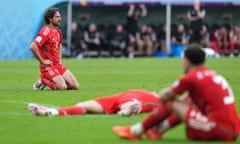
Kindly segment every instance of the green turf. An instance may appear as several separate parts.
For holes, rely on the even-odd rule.
[[[38,75],[38,64],[35,60],[27,61],[0,61],[0,140],[1,144],[9,144],[20,143],[25,144],[29,143],[34,144],[47,144],[51,143],[62,144],[72,143],[89,144],[104,144],[111,143],[113,144],[136,143],[196,143],[187,140],[184,131],[184,126],[180,126],[168,132],[161,141],[151,141],[145,138],[140,142],[131,142],[120,139],[113,135],[111,131],[112,126],[117,125],[127,125],[141,120],[145,115],[140,115],[136,117],[128,118],[124,118],[114,115],[109,116],[103,115],[93,115],[51,118],[45,117],[37,117],[30,114],[27,109],[27,102],[34,102],[58,106],[65,106],[96,97],[108,95],[132,89],[144,89],[152,91],[158,91],[172,83],[177,78],[182,74],[180,59],[135,59],[131,60],[127,59],[86,59],[82,60],[64,60],[64,64],[75,74],[80,84],[81,89],[77,91],[53,91],[49,90],[41,91],[32,91],[32,85]],[[208,59],[207,66],[217,71],[226,77],[233,88],[238,106],[238,110],[240,110],[240,92],[239,88],[240,78],[240,59],[236,58],[230,59],[225,58],[221,59]]]

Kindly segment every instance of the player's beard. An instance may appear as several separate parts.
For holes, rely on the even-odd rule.
[[[60,19],[59,21],[52,23],[55,27],[59,27],[61,22]]]

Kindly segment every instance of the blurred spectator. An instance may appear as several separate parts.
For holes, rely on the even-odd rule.
[[[77,56],[78,52],[79,54],[80,46],[81,32],[78,28],[78,24],[76,22],[72,22],[71,25],[71,56],[73,57]]]
[[[102,56],[101,55],[101,41],[100,34],[97,30],[96,24],[92,23],[90,25],[89,23],[88,30],[84,32],[84,37],[82,42],[81,43],[82,52],[91,50],[94,50],[98,52],[98,57]],[[84,53],[81,53],[78,57],[78,58],[82,58],[83,54]]]
[[[130,5],[127,16],[127,26],[128,38],[129,54],[129,58],[133,58],[134,56],[134,51],[136,40],[136,33],[138,30],[138,20],[140,17],[144,17],[147,16],[147,10],[145,6],[146,5],[141,5],[138,7],[133,6],[135,5]]]
[[[203,24],[203,20],[206,14],[206,13],[205,9],[204,9],[200,7],[200,3],[199,0],[194,0],[193,9],[189,11],[188,11],[187,15],[190,22],[190,41],[191,43],[194,42],[200,43],[201,39],[201,33],[200,33],[202,29]]]
[[[240,27],[237,25],[235,25],[233,29],[233,30],[230,31],[230,38],[231,44],[232,56],[236,50],[238,53],[239,58],[240,56]]]
[[[151,35],[151,33],[149,33],[149,29],[147,25],[145,25],[145,24],[141,26],[140,32],[137,32],[136,38],[137,46],[137,51],[140,56],[151,56],[153,52],[153,43]]]
[[[155,48],[156,47],[160,47],[160,50],[163,52],[167,52],[166,47],[166,24],[165,24],[161,26],[161,29],[157,36],[157,40]]]
[[[122,25],[120,24],[118,24],[115,29],[114,33],[112,34],[111,35],[109,40],[110,48],[110,56],[114,56],[114,51],[119,50],[121,51],[121,57],[123,57],[127,55],[126,42],[127,36]]]
[[[185,31],[185,26],[183,24],[179,24],[177,27],[177,31],[174,35],[173,33],[172,42],[172,44],[183,45],[184,45],[188,44],[189,40],[189,36],[186,30]]]
[[[215,41],[212,42],[212,46],[211,46],[214,50],[217,53],[222,56],[225,56],[227,53],[230,47],[231,47],[232,50],[232,48],[230,42],[229,34],[227,28],[225,26],[221,26],[219,29],[214,32]]]
[[[209,33],[207,25],[204,24],[202,27],[201,34],[201,39],[200,44],[203,46],[201,47],[208,48],[210,47],[210,33]]]
[[[153,54],[157,49],[157,35],[155,31],[154,31],[152,26],[150,25],[148,25],[148,29],[147,30],[150,36],[151,40],[153,44]]]

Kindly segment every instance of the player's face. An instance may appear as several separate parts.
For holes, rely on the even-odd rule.
[[[57,11],[54,15],[52,19],[50,19],[51,23],[55,26],[60,26],[61,20],[61,16],[59,12]]]

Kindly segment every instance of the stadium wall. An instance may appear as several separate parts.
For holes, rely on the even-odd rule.
[[[25,59],[29,59],[34,58],[30,51],[29,47],[40,26],[42,22],[42,17],[45,10],[49,7],[61,2],[68,1],[66,0],[43,0],[45,1],[39,0],[1,0],[0,7],[1,12],[0,21],[0,60],[4,60]]]

